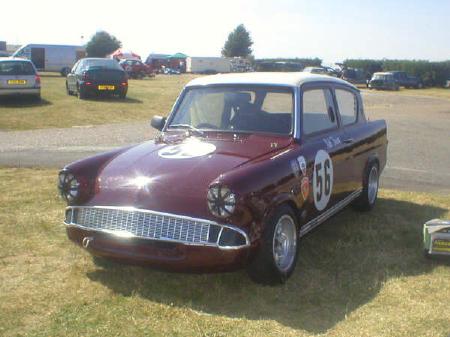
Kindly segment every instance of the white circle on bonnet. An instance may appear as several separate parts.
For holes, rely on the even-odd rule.
[[[171,159],[181,159],[197,157],[208,155],[216,150],[216,146],[210,143],[201,142],[197,141],[191,141],[193,142],[188,142],[180,144],[167,146],[160,150],[159,149],[158,155],[161,157]]]

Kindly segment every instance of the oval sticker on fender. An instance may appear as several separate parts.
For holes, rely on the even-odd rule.
[[[329,201],[332,192],[333,186],[333,166],[332,161],[328,153],[323,150],[319,150],[315,157],[313,179],[313,185],[314,203],[317,210],[321,211],[325,209]]]

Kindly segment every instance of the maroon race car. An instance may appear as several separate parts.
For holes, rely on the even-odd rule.
[[[283,283],[292,273],[296,264],[300,238],[350,203],[362,210],[371,210],[377,198],[379,176],[386,163],[387,138],[385,121],[366,121],[359,91],[349,83],[333,77],[303,73],[252,73],[210,76],[194,79],[183,90],[168,118],[153,117],[152,126],[162,131],[155,140],[91,157],[68,165],[59,173],[59,190],[69,205],[66,210],[65,223],[69,238],[94,255],[131,263],[136,263],[176,271],[204,272],[233,270],[245,266],[253,280],[266,284]]]

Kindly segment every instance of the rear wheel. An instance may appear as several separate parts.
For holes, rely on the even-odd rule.
[[[279,206],[266,222],[260,249],[248,268],[248,273],[251,279],[258,283],[268,285],[275,285],[284,283],[290,277],[294,270],[296,265],[298,254],[298,226],[295,215],[292,209],[286,205]]]
[[[361,194],[357,200],[355,201],[354,206],[357,210],[364,211],[368,211],[372,209],[375,205],[378,193],[379,183],[379,168],[377,162],[373,161],[368,165],[364,178],[363,189]]]

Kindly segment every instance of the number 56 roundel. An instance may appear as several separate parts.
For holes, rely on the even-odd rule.
[[[323,150],[319,150],[315,157],[313,179],[313,185],[314,203],[317,210],[321,211],[326,208],[330,198],[332,192],[333,184],[333,166],[332,161],[328,153]]]

